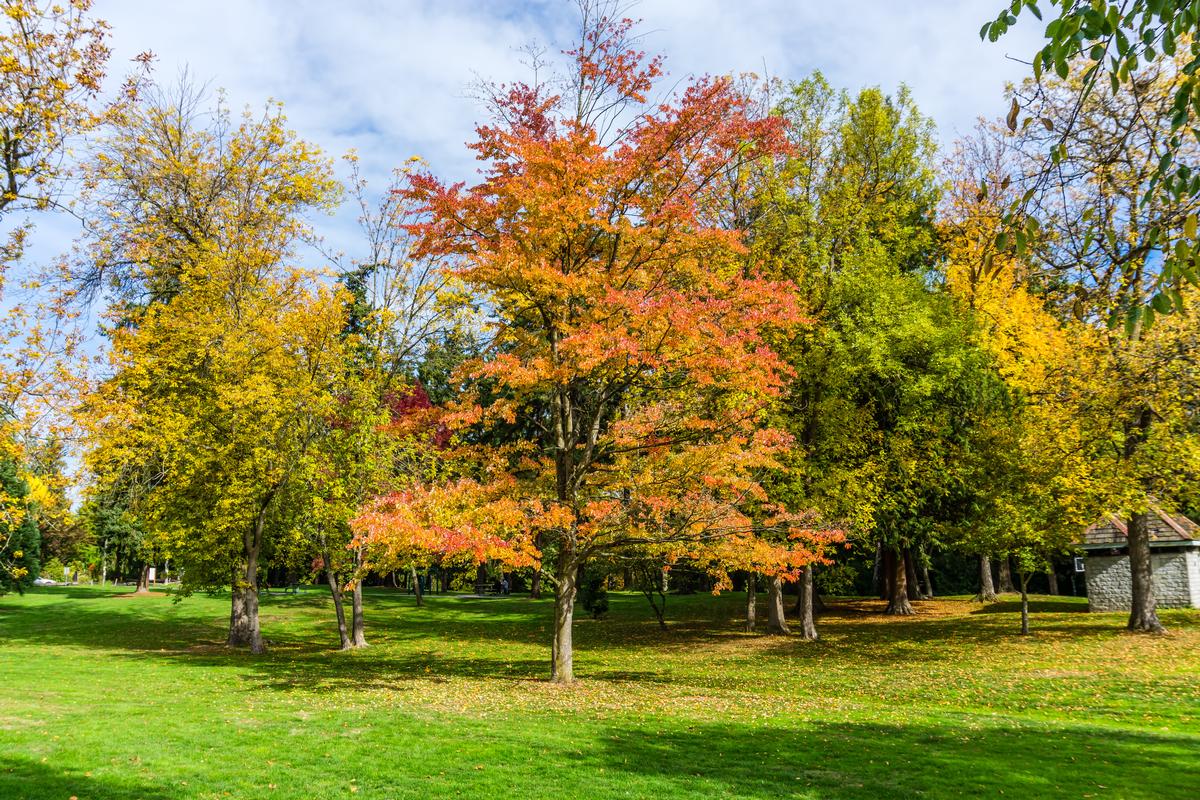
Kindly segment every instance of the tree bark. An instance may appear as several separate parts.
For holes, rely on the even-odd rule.
[[[784,608],[782,578],[778,575],[769,577],[768,584],[768,620],[767,633],[784,635],[789,634],[790,630],[786,622]]]
[[[903,552],[904,565],[906,578],[907,597],[911,601],[922,599],[918,578],[911,547],[906,547]]]
[[[757,573],[751,572],[747,576],[746,591],[746,607],[745,630],[748,632],[753,632],[756,626],[757,606]]]
[[[259,621],[259,607],[257,591],[256,566],[255,562],[249,562],[237,571],[231,590],[231,616],[229,633],[227,644],[232,647],[248,646],[253,654],[260,654],[265,652]]]
[[[1163,633],[1165,630],[1158,618],[1156,608],[1156,599],[1154,595],[1148,517],[1147,513],[1139,513],[1131,516],[1127,529],[1128,550],[1131,576],[1131,611],[1127,626],[1130,631],[1140,632]]]
[[[149,593],[149,574],[150,566],[149,562],[145,562],[142,566],[139,577],[136,589],[136,593],[141,594]]]
[[[350,650],[353,645],[348,631],[344,607],[344,599],[343,592],[332,565],[332,559],[328,553],[323,553],[323,557],[328,585],[330,589],[336,616],[341,650]]]
[[[1056,596],[1060,593],[1059,592],[1057,576],[1053,562],[1051,563],[1050,568],[1047,572],[1048,586],[1049,595]]]
[[[993,582],[990,560],[986,554],[979,555],[980,577],[980,590],[976,599],[982,602],[994,602],[997,598]]]
[[[890,594],[888,604],[885,610],[885,614],[892,615],[913,615],[915,612],[908,598],[906,560],[901,551],[890,549],[885,552],[885,560],[891,568],[890,572],[892,577],[889,583]]]
[[[365,623],[363,609],[362,585],[364,574],[365,548],[359,547],[354,550],[354,580],[352,594],[352,627],[351,634],[353,648],[364,648],[368,646],[365,634]]]
[[[891,593],[890,586],[890,573],[888,568],[884,545],[880,542],[877,546],[874,558],[873,575],[873,581],[876,592],[880,599],[888,599]]]
[[[925,562],[928,560],[923,558],[919,560],[919,570],[921,579],[924,587],[923,594],[923,599],[932,599],[934,596],[934,589],[932,585],[928,564]]]
[[[556,573],[554,635],[551,656],[551,682],[561,684],[573,683],[573,613],[577,591],[578,563],[564,543],[559,555]]]
[[[417,572],[415,565],[410,565],[412,583],[417,607],[424,607],[423,594],[420,577]]]
[[[266,651],[260,628],[257,571],[267,513],[275,493],[273,489],[263,498],[258,515],[252,527],[243,536],[243,556],[241,564],[234,571],[231,588],[231,620],[228,641],[229,646],[249,646],[252,654],[260,654]]]
[[[799,634],[802,639],[809,640],[818,640],[818,635],[814,618],[814,598],[815,592],[813,578],[813,569],[811,565],[803,569],[799,583],[799,611],[798,618]]]
[[[1021,635],[1029,635],[1030,631],[1029,626],[1029,611],[1027,587],[1029,576],[1023,572],[1019,574],[1021,601]]]
[[[1012,593],[1017,590],[1013,582],[1009,557],[1006,553],[998,559],[999,570],[998,574],[999,578],[999,593]]]

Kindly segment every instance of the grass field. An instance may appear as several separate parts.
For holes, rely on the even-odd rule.
[[[407,595],[378,590],[368,594],[368,651],[338,653],[326,594],[264,598],[263,626],[272,651],[261,658],[222,647],[228,600],[198,596],[176,603],[161,592],[139,597],[84,587],[45,589],[0,600],[0,798],[115,800],[198,798],[442,798],[912,797],[1200,798],[1200,612],[1165,612],[1168,637],[1139,637],[1121,633],[1122,615],[1092,615],[1078,599],[1038,598],[1032,638],[1019,637],[1015,601],[981,607],[962,598],[921,603],[918,618],[888,619],[869,601],[838,602],[821,621],[822,640],[816,643],[739,632],[740,595],[670,597],[671,630],[660,633],[640,595],[613,594],[609,619],[577,624],[576,685],[565,689],[547,684],[550,603],[517,598],[474,600],[435,596],[420,610]]]

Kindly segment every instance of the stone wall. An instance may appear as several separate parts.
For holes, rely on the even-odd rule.
[[[1153,582],[1158,606],[1165,608],[1190,607],[1200,608],[1200,550],[1190,549],[1184,552],[1152,553]],[[1117,611],[1130,609],[1131,582],[1128,556],[1089,555],[1085,559],[1085,574],[1090,611]]]

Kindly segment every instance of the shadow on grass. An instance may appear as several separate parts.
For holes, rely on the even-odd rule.
[[[685,781],[695,788],[707,787],[714,797],[815,797],[849,800],[886,797],[997,797],[999,790],[1013,797],[1109,797],[1183,800],[1195,798],[1200,787],[1200,762],[1195,757],[1200,738],[1180,735],[1150,735],[1124,731],[1117,737],[1108,731],[1078,726],[1003,727],[967,718],[944,725],[908,721],[904,725],[820,722],[798,727],[750,727],[716,724],[666,732],[631,729],[613,729],[590,759],[605,769]]]
[[[1088,613],[1088,605],[1084,603],[1062,600],[1031,600],[1029,602],[1029,610],[1031,614],[1048,613]],[[1021,609],[1020,599],[1005,599],[989,603],[971,611],[972,614],[1008,613],[1019,613]]]
[[[237,666],[251,685],[287,691],[333,687],[370,689],[457,678],[541,681],[547,676],[552,607],[548,601],[516,596],[485,602],[463,602],[454,595],[432,596],[426,608],[416,608],[411,595],[391,590],[370,590],[367,604],[368,638],[375,646],[363,652],[337,654],[331,601],[318,591],[265,598],[263,629],[270,649],[261,658],[224,648],[227,620],[220,595],[175,604],[165,597],[125,598],[95,589],[59,589],[47,591],[37,604],[19,606],[19,614],[5,614],[3,635],[8,641],[126,651],[127,657],[165,659],[181,664]],[[1055,637],[1019,637],[1016,616],[967,608],[895,619],[874,613],[872,601],[837,601],[818,620],[823,639],[814,643],[787,636],[769,639],[740,632],[739,597],[678,599],[674,608],[681,617],[661,631],[638,595],[613,593],[609,620],[578,620],[576,634],[580,677],[608,682],[665,682],[667,678],[653,671],[589,671],[589,654],[615,650],[701,651],[713,645],[756,642],[755,657],[821,665],[862,662],[913,668],[930,663],[962,659],[962,645],[977,645],[981,652],[1016,641],[1052,646]],[[1120,633],[1112,624],[1076,614],[1077,604],[1065,603],[1070,614],[1047,611],[1034,615],[1034,633],[1070,634],[1074,638],[1104,639]],[[446,641],[456,642],[457,652],[447,653]]]
[[[57,769],[48,764],[14,756],[0,756],[0,796],[8,800],[47,800],[51,798],[69,798],[76,797],[80,800],[173,800],[179,796],[178,791],[132,779],[109,777],[99,778],[87,775],[80,771]]]

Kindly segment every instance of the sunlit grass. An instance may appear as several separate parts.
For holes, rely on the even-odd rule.
[[[141,598],[81,587],[0,598],[0,798],[133,798],[547,797],[972,797],[979,796],[1196,798],[1200,792],[1200,612],[1166,612],[1170,636],[1145,638],[1122,633],[1122,615],[1094,615],[1078,600],[1046,598],[1035,604],[1034,637],[1020,637],[1014,601],[983,607],[962,599],[921,603],[915,619],[885,619],[872,601],[836,602],[821,622],[821,642],[741,633],[741,595],[670,597],[671,630],[660,632],[641,596],[614,594],[609,619],[578,623],[577,686],[562,688],[546,684],[550,604],[516,597],[484,600],[432,597],[422,610],[406,595],[376,589],[368,595],[368,651],[338,653],[326,595],[315,589],[301,596],[265,598],[263,624],[271,652],[261,658],[223,648],[228,600],[198,596],[177,603],[161,593]]]

